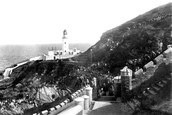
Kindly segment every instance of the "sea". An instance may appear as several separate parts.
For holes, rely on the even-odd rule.
[[[61,44],[36,44],[32,45],[0,45],[0,71],[1,71],[10,66],[17,63],[22,61],[25,60],[38,56],[42,55],[43,54],[48,54],[48,51],[54,49],[61,50]],[[71,49],[76,48],[82,51],[82,52],[86,51],[90,46],[91,48],[91,44],[83,43],[79,43],[75,44],[70,44],[69,47]]]

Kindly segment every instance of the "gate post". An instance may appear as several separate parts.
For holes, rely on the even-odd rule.
[[[132,70],[130,69],[126,66],[121,70],[121,96],[123,101],[125,101],[126,97],[127,97],[127,93],[132,89]]]
[[[75,106],[80,105],[82,108],[81,114],[84,115],[84,99],[81,97],[76,98],[74,99],[75,103]]]
[[[95,99],[97,99],[98,95],[98,91],[97,82],[97,78],[95,77],[93,77],[93,84],[94,82],[93,87],[93,94],[92,98]]]
[[[86,90],[86,95],[89,96],[89,107],[91,105],[92,99],[92,87],[87,87]]]
[[[84,100],[84,110],[89,110],[89,96],[85,95],[83,96]]]
[[[97,88],[97,78],[95,77],[93,78],[94,82],[94,87]]]

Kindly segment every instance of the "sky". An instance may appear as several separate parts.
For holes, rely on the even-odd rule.
[[[116,27],[135,17],[144,13],[156,7],[169,3],[172,0],[0,0],[0,45],[13,44],[48,44],[52,43],[54,44],[62,42],[63,30],[66,29],[68,38],[71,43],[86,43],[95,44],[100,38],[103,32]]]

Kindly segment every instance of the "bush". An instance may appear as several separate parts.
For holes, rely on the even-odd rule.
[[[149,98],[144,98],[146,99],[141,100],[141,107],[140,105],[141,109],[150,110],[151,106],[155,104],[155,101],[154,100]]]

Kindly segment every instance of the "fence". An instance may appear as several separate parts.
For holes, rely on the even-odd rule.
[[[70,101],[71,100],[67,99],[54,107],[50,108],[51,109],[44,110],[39,113],[35,113],[32,115],[67,115],[68,111],[70,114],[71,115],[82,115],[84,114],[84,110],[89,110],[90,107],[92,103],[92,88],[89,86],[87,86],[83,88],[79,90],[78,90],[74,93],[71,95],[71,98],[75,101],[70,102]]]

